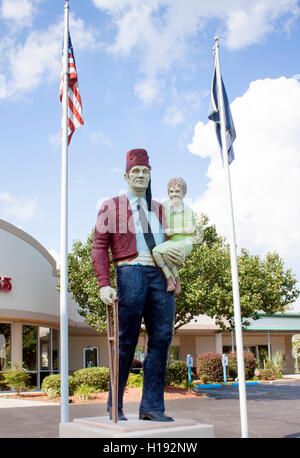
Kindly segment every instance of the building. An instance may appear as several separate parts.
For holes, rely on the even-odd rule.
[[[18,363],[23,362],[26,369],[31,373],[32,385],[39,387],[44,377],[50,374],[59,372],[59,293],[57,289],[58,274],[55,260],[41,244],[28,234],[8,222],[0,220],[0,244],[1,248],[0,273],[0,373],[8,367],[8,362]],[[243,336],[244,346],[255,353],[258,359],[265,351],[270,355],[282,350],[286,355],[286,373],[294,372],[294,363],[292,355],[292,336],[300,333],[300,315],[271,316],[263,316],[257,321],[250,320],[250,324]],[[175,332],[170,350],[170,359],[185,359],[187,354],[191,354],[195,361],[198,354],[209,351],[223,353],[234,349],[234,335],[220,332],[213,319],[200,315],[197,320],[182,327]],[[69,301],[69,368],[71,373],[83,367],[98,366],[108,366],[108,349],[106,335],[98,333],[87,325],[77,311],[77,306],[70,296]],[[141,334],[135,356],[142,360],[147,343],[146,334]]]

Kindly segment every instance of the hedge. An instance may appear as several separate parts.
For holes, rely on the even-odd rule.
[[[174,361],[167,366],[166,371],[165,385],[177,384],[181,384],[187,381],[188,373],[187,365],[185,361],[177,360],[179,361]]]
[[[252,352],[244,352],[244,357],[245,379],[248,380],[254,378],[256,365],[256,360]],[[237,354],[238,353],[234,352],[228,354],[228,376],[234,379],[238,377],[237,358]]]
[[[129,376],[127,383],[128,388],[129,387],[133,387],[134,388],[139,387],[139,388],[143,387],[143,376],[142,374],[138,374],[130,373]]]
[[[109,369],[105,367],[93,367],[91,368],[86,368],[78,370],[74,372],[74,377],[77,385],[85,384],[93,388],[98,391],[108,391],[109,387]]]
[[[197,356],[197,374],[199,378],[203,375],[207,375],[209,382],[223,382],[223,378],[222,355],[217,353],[207,352]]]
[[[53,375],[46,376],[43,380],[42,385],[41,387],[43,392],[51,397],[55,396],[60,396],[61,394],[61,378],[60,374],[51,374]],[[76,388],[77,388],[77,384],[75,379],[73,376],[69,376],[69,395],[73,395]]]

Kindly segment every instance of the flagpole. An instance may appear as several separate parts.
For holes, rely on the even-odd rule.
[[[246,399],[245,376],[244,366],[243,343],[239,288],[236,245],[236,241],[232,197],[231,187],[226,134],[226,121],[225,108],[223,96],[222,83],[220,67],[218,38],[216,36],[214,49],[216,61],[216,73],[218,92],[218,100],[219,104],[222,146],[227,198],[228,202],[228,208],[230,219],[230,246],[231,268],[233,291],[234,315],[236,340],[238,373],[238,379],[240,408],[241,428],[243,438],[248,438],[248,432],[247,408]]]
[[[68,380],[68,295],[68,85],[69,81],[68,66],[69,34],[69,0],[65,0],[64,15],[64,43],[63,66],[63,96],[62,105],[63,109],[62,132],[62,157],[61,180],[61,231],[60,235],[61,255],[60,282],[60,350],[61,359],[60,363],[61,369],[61,423],[68,422],[69,417],[68,408],[69,397]]]

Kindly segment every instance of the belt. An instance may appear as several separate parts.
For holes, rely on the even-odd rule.
[[[114,262],[114,266],[117,267],[120,265],[143,265],[148,266],[157,267],[152,255],[149,254],[145,255],[140,253],[136,258],[132,259],[124,259],[117,261]]]

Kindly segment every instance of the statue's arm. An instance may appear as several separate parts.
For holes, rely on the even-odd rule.
[[[92,261],[95,273],[100,289],[100,299],[107,305],[112,305],[112,302],[116,294],[115,290],[111,287],[110,276],[109,249],[111,233],[114,227],[112,219],[114,215],[112,201],[107,201],[103,203],[98,215],[94,233],[92,248]]]
[[[108,202],[104,202],[102,206],[99,211],[95,227],[92,246],[92,261],[96,277],[98,281],[99,287],[110,285],[109,260],[109,244],[110,240],[109,219],[109,206]]]

